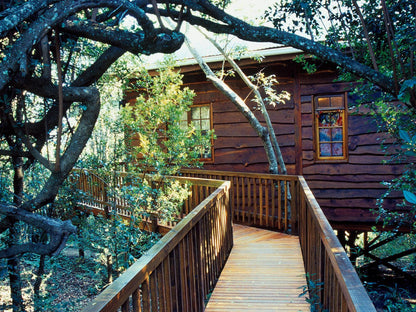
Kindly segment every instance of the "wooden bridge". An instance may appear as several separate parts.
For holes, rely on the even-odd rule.
[[[354,311],[371,312],[375,310],[353,267],[303,177],[229,172],[183,170],[184,177],[175,177],[180,181],[191,183],[191,195],[185,203],[180,221],[176,224],[158,224],[159,229],[172,228],[162,239],[98,296],[84,311],[176,311],[180,312],[217,311],[308,311],[313,308],[317,311]],[[122,199],[110,196],[108,192],[109,185],[94,175],[85,171],[77,171],[77,187],[89,195],[79,204],[96,212],[103,212],[116,209],[119,214],[129,218],[129,211]],[[313,286],[306,295],[313,306],[299,295],[307,284],[306,276]],[[126,174],[118,174],[116,185],[125,184]]]

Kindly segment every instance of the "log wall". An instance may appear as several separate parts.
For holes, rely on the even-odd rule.
[[[388,159],[381,147],[382,140],[386,144],[393,142],[387,134],[377,132],[377,126],[373,119],[361,111],[357,113],[355,109],[350,109],[348,119],[348,158],[344,161],[316,161],[313,132],[312,96],[320,94],[331,94],[349,91],[352,84],[334,82],[337,76],[333,67],[320,63],[315,74],[307,74],[296,64],[289,59],[253,64],[242,67],[249,76],[262,68],[266,74],[275,74],[279,82],[278,89],[290,92],[291,100],[268,110],[278,139],[289,174],[297,174],[304,175],[323,210],[330,221],[336,228],[368,228],[369,224],[374,222],[376,217],[372,211],[376,206],[376,201],[385,190],[381,182],[390,180],[402,172],[402,165],[383,165],[382,162]],[[208,82],[198,69],[183,68],[184,84],[196,92],[195,104],[212,104],[214,129],[217,138],[214,142],[214,160],[204,163],[204,169],[217,170],[268,173],[268,165],[262,142],[243,116],[227,98]],[[248,97],[247,104],[254,106],[250,99],[250,90],[236,78],[230,77],[225,80],[243,99]],[[387,202],[392,204],[399,198],[399,193]],[[348,106],[354,106],[354,100],[348,95]],[[263,121],[260,112],[255,113]]]

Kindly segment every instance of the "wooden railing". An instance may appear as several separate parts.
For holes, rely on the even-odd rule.
[[[340,243],[314,196],[303,177],[299,177],[299,183],[297,189],[297,197],[299,228],[299,238],[304,260],[305,270],[307,272],[309,280],[313,282],[314,288],[310,289],[310,296],[315,305],[316,311],[340,311],[375,312],[376,310],[347,255]]]
[[[114,212],[125,219],[129,219],[132,213],[131,204],[118,190],[122,187],[128,185],[134,185],[137,181],[137,175],[124,172],[112,172],[106,177],[91,170],[83,169],[74,169],[71,176],[74,187],[81,192],[77,202],[77,206],[97,215],[107,215]],[[212,185],[212,181],[205,179],[200,179],[189,177],[171,177],[189,186],[189,196],[184,202],[178,214],[170,220],[161,220],[152,218],[145,214],[140,215],[144,224],[148,225],[155,231],[165,234],[204,199],[208,197],[217,187]]]
[[[97,298],[86,311],[115,311],[119,305],[127,312],[131,306],[136,311],[203,311],[203,300],[214,285],[232,245],[231,218],[236,222],[298,234],[306,272],[309,279],[315,286],[310,289],[310,297],[317,311],[347,311],[372,312],[376,311],[354,268],[303,177],[295,176],[279,176],[263,174],[194,170],[182,170],[183,174],[194,179],[192,196],[186,205],[185,211],[191,211],[181,222],[131,268]],[[231,194],[228,193],[230,184],[224,184],[205,199],[191,212],[192,207],[221,183],[202,180],[194,177],[227,180],[231,181]]]
[[[188,201],[187,205],[191,211],[169,232],[143,256],[99,295],[84,311],[118,311],[119,307],[123,311],[203,311],[207,296],[213,289],[233,244],[229,196],[230,182],[222,181],[183,178],[192,183],[193,196]],[[199,203],[194,209],[192,204]]]
[[[231,181],[231,202],[233,221],[237,223],[249,223],[255,226],[273,228],[280,231],[290,229],[292,234],[298,234],[302,251],[305,268],[309,279],[315,287],[310,289],[310,297],[317,311],[325,310],[331,312],[346,311],[375,312],[375,308],[349,259],[304,178],[300,176],[279,176],[264,174],[195,170],[182,170],[183,175],[210,178],[217,178]]]
[[[223,171],[201,170],[184,169],[180,171],[184,176],[211,179],[227,180],[231,182],[231,190],[230,194],[231,208],[233,216],[233,221],[237,223],[274,229],[274,230],[297,233],[297,219],[291,216],[296,213],[297,206],[292,205],[292,199],[296,190],[295,186],[298,180],[298,176],[265,174],[257,173],[227,172]]]

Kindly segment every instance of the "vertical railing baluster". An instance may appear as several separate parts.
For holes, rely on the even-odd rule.
[[[138,288],[134,290],[132,296],[132,302],[133,312],[140,312],[142,311],[141,307],[141,303],[140,292],[139,288]]]

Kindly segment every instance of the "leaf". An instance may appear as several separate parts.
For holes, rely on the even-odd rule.
[[[406,142],[410,142],[411,140],[411,139],[407,131],[401,130],[399,130],[399,134],[401,139]]]
[[[405,151],[404,155],[405,154],[407,156],[416,156],[416,152],[412,151],[408,150],[410,151]]]
[[[412,78],[414,79],[410,79],[403,82],[398,96],[399,100],[400,100],[405,103],[410,103],[410,99],[411,97],[410,92],[416,85],[416,79]]]
[[[416,195],[411,192],[404,190],[403,193],[405,198],[409,203],[416,204]]]

